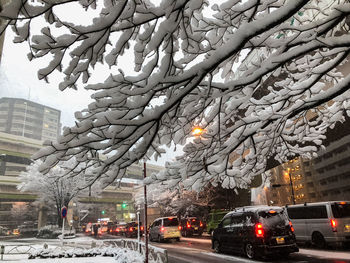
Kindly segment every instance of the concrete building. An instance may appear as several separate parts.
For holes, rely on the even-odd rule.
[[[310,172],[313,179],[314,187],[316,190],[317,199],[320,201],[337,200],[350,200],[350,134],[329,144],[326,149],[319,152],[317,158],[313,159],[310,164],[311,168]]]
[[[270,188],[265,189],[267,198],[267,203],[273,205],[281,205],[297,203],[312,202],[317,201],[317,197],[310,170],[311,169],[309,161],[304,161],[302,158],[298,157],[288,162],[278,166],[271,169]]]
[[[56,140],[61,130],[60,118],[61,112],[58,110],[28,100],[16,98],[0,98],[0,132],[11,134],[41,141],[49,140],[52,141]]]

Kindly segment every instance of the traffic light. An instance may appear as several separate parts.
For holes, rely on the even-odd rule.
[[[122,206],[123,210],[124,209],[127,207],[127,203],[123,203]]]
[[[102,210],[101,213],[103,216],[105,214],[105,210]]]

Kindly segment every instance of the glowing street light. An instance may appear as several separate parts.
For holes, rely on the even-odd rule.
[[[202,128],[196,127],[192,130],[192,134],[195,136],[199,136],[202,135],[202,134],[204,130]]]

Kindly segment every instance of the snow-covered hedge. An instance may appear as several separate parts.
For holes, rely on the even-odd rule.
[[[61,233],[61,229],[59,229],[59,227],[55,225],[48,225],[39,229],[37,236],[37,238],[41,238],[50,239],[57,238]]]
[[[121,263],[130,263],[128,262],[140,263],[144,262],[144,256],[136,251],[130,250],[126,248],[111,247],[101,248],[92,248],[90,249],[76,248],[65,250],[59,247],[55,248],[41,249],[36,250],[29,255],[29,259],[42,258],[60,258],[64,257],[68,258],[75,257],[92,257],[100,255],[105,256],[114,257],[116,258],[116,262]]]

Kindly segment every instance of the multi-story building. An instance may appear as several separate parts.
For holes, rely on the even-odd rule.
[[[41,141],[49,140],[53,141],[57,139],[61,128],[60,119],[61,111],[27,100],[18,98],[0,98],[0,132],[1,132],[33,139]]]
[[[288,162],[273,168],[269,171],[271,172],[270,185],[271,186],[267,192],[267,199],[269,204],[280,205],[291,204],[296,203],[312,202],[317,200],[317,197],[312,176],[310,170],[310,161],[306,161],[299,157],[296,158]]]
[[[31,163],[31,156],[42,148],[43,141],[48,140],[56,140],[60,130],[60,111],[28,100],[13,98],[0,98],[0,225],[8,225],[11,217],[11,210],[21,204],[34,201],[37,197],[32,193],[22,193],[17,190],[17,186],[19,183],[18,176],[21,172],[26,170],[27,165]]]
[[[311,172],[318,200],[322,201],[335,200],[350,200],[350,134],[331,143],[324,149],[320,151],[317,158],[313,159],[310,165],[312,169]]]

